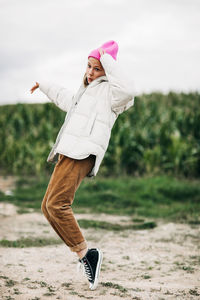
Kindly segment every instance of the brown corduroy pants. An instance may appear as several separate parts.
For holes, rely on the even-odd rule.
[[[71,251],[76,252],[87,248],[86,242],[82,234],[79,226],[74,216],[71,205],[72,205],[74,199],[75,193],[84,177],[90,172],[94,165],[96,157],[93,155],[81,160],[70,158],[59,153],[59,159],[55,166],[54,170],[52,174],[44,197],[42,203],[41,207],[42,211],[49,222],[53,228],[60,237],[70,249]]]

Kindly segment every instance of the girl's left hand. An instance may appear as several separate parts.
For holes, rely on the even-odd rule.
[[[99,52],[101,56],[106,53],[104,49],[100,48],[99,47]]]

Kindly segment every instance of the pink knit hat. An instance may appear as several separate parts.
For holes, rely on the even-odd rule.
[[[100,60],[100,56],[99,49],[102,48],[103,48],[103,51],[104,49],[106,53],[110,54],[113,58],[114,59],[116,60],[118,49],[118,45],[115,41],[111,40],[107,42],[102,45],[98,48],[91,51],[88,57],[88,58],[90,57],[97,58],[95,59]]]

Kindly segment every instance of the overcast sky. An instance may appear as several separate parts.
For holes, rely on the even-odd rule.
[[[72,90],[76,92],[82,81],[87,63],[87,56],[90,51],[109,40],[116,40],[119,46],[118,61],[134,80],[136,95],[144,92],[159,91],[166,92],[170,90],[186,92],[200,90],[200,0],[64,0],[17,0],[0,0],[0,104],[23,102],[46,102],[47,98],[38,90],[32,95],[29,91],[36,81],[49,80]]]

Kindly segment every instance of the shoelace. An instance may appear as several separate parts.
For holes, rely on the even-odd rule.
[[[77,272],[81,271],[79,270],[82,269],[83,274],[84,274],[90,282],[92,280],[92,276],[91,271],[87,263],[85,262],[83,262],[83,263],[79,261],[77,267]]]

